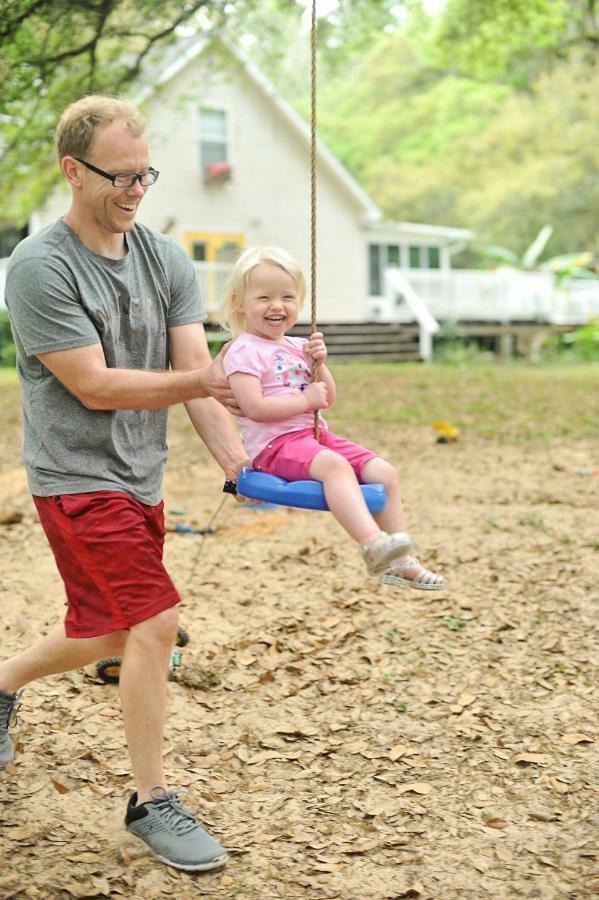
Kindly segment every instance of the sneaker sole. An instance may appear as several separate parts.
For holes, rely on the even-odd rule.
[[[225,866],[229,861],[230,857],[226,853],[221,856],[207,862],[199,864],[188,864],[170,859],[154,851],[146,841],[133,831],[126,826],[126,830],[134,837],[141,841],[153,856],[166,864],[181,870],[188,871],[208,871]]]
[[[156,858],[169,865],[175,868],[186,871],[208,871],[225,866],[229,861],[229,856],[225,854],[225,855],[207,863],[199,864],[185,864],[171,860],[152,851],[151,851]]]

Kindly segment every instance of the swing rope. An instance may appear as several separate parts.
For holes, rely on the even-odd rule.
[[[240,493],[250,498],[272,503],[308,509],[328,510],[328,507],[321,482],[311,480],[288,482],[281,478],[251,469],[243,469],[236,482],[226,481],[224,491],[230,493]],[[317,99],[317,27],[316,0],[312,0],[311,9],[311,127],[310,150],[310,195],[311,293],[311,335],[317,330],[316,294],[317,290],[317,230],[316,226],[317,210],[317,119],[316,115]],[[370,511],[376,513],[384,508],[386,498],[383,484],[362,484],[361,490]],[[318,410],[314,410],[313,432],[315,439],[320,442],[320,423]],[[313,360],[311,372],[312,383],[316,380],[317,367]]]
[[[316,113],[317,93],[317,29],[316,0],[312,0],[311,21],[311,126],[310,179],[311,195],[310,199],[311,265],[311,335],[317,330],[317,306],[316,302],[317,272],[317,226],[316,218],[317,210],[317,117]],[[315,439],[319,442],[319,412],[315,409],[313,430]],[[311,378],[315,382],[317,367],[313,360]]]

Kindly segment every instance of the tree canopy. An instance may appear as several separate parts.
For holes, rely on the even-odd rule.
[[[391,218],[472,228],[482,244],[501,244],[520,256],[545,223],[553,226],[547,255],[599,249],[595,212],[599,202],[599,180],[596,176],[599,127],[595,113],[599,76],[596,49],[599,42],[598,13],[595,0],[448,0],[440,12],[428,15],[424,0],[341,0],[319,19],[319,133]],[[176,40],[183,28],[222,27],[245,48],[287,98],[306,116],[309,111],[309,48],[305,24],[305,0],[0,0],[0,179],[4,187],[0,200],[0,223],[22,226],[57,177],[52,141],[57,118],[68,103],[89,91],[117,94],[128,92],[157,48]]]

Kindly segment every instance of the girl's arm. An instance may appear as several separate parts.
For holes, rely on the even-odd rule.
[[[327,396],[328,386],[326,381],[315,382],[307,386],[303,392],[286,396],[264,397],[259,377],[246,373],[236,372],[229,375],[229,383],[243,416],[258,422],[269,422],[287,418],[295,414],[326,408],[328,404]]]
[[[336,397],[336,387],[334,379],[326,364],[328,352],[323,336],[322,332],[314,332],[309,338],[305,347],[305,352],[310,362],[313,360],[317,363],[316,375],[318,380],[321,381],[327,385],[327,407],[331,407],[335,401]]]

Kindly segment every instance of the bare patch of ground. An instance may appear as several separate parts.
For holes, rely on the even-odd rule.
[[[431,428],[362,422],[353,436],[379,449],[400,469],[410,529],[422,560],[446,574],[452,589],[440,594],[383,588],[366,576],[358,552],[328,514],[284,509],[247,509],[228,498],[213,524],[218,533],[208,537],[172,532],[167,536],[166,562],[183,597],[181,620],[191,637],[171,689],[166,758],[171,781],[233,855],[227,870],[199,877],[174,871],[153,860],[121,826],[126,798],[132,787],[115,686],[104,685],[90,668],[31,685],[23,696],[16,761],[0,774],[0,898],[234,898],[238,900],[348,900],[524,898],[555,900],[596,897],[596,719],[593,642],[597,593],[597,478],[577,471],[590,466],[598,448],[589,438],[514,446],[470,435],[451,445],[436,444]],[[16,652],[61,617],[62,586],[24,484],[15,437],[14,453],[2,450],[0,547],[3,657]],[[166,497],[169,525],[206,526],[221,503],[221,476],[177,413],[173,419]]]

